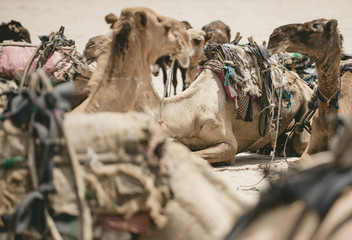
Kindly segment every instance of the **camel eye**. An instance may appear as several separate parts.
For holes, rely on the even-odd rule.
[[[165,26],[165,31],[168,33],[170,31],[171,27],[169,26]]]
[[[201,42],[201,40],[197,38],[193,39],[193,42],[197,45],[199,45]]]
[[[91,45],[87,46],[87,48],[91,48],[96,46],[96,44],[89,44]]]
[[[315,23],[314,25],[313,23],[313,28],[316,29],[319,27],[319,24]]]

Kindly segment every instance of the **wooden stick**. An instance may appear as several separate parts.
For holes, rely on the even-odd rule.
[[[84,183],[82,173],[81,175],[82,170],[77,156],[75,151],[72,146],[73,146],[70,142],[67,136],[65,129],[63,128],[62,130],[64,137],[66,141],[66,145],[69,155],[71,162],[72,169],[74,177],[76,188],[76,192],[78,200],[80,211],[80,216],[82,225],[81,230],[81,239],[86,240],[92,240],[92,219],[89,207],[85,199],[85,185]]]
[[[32,55],[25,69],[24,73],[20,82],[20,87],[23,87],[26,76],[27,78],[28,72],[33,61],[36,55],[39,51],[40,49],[43,45],[43,44],[42,42],[37,48],[33,54]]]

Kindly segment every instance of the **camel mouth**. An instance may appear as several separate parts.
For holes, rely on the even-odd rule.
[[[178,44],[180,48],[180,51],[176,53],[171,55],[171,57],[177,59],[179,63],[183,68],[187,68],[189,66],[190,62],[190,58],[193,54],[194,51],[189,42],[185,42],[185,40],[182,40],[178,35],[177,40]]]
[[[182,54],[178,54],[174,56],[178,61],[180,65],[184,68],[187,68],[189,66],[190,62],[190,57],[191,56]]]
[[[269,39],[268,49],[271,55],[281,52],[287,51],[286,50],[288,42],[288,40],[284,39],[286,40],[284,40],[277,44],[273,44]]]

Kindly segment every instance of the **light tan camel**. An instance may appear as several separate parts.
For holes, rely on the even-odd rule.
[[[141,91],[143,85],[150,80],[151,71],[150,66],[155,62],[158,57],[165,55],[170,54],[176,58],[182,66],[188,66],[191,53],[191,48],[185,26],[180,22],[173,19],[158,15],[153,10],[144,7],[124,8],[120,16],[117,21],[112,24],[112,30],[111,34],[112,40],[111,44],[106,45],[107,49],[103,55],[98,59],[97,68],[89,82],[90,93],[87,99],[74,110],[87,112],[114,111],[125,112],[131,109]]]
[[[206,33],[204,31],[200,30],[192,29],[190,29],[186,31],[191,41],[193,51],[193,55],[190,58],[190,63],[187,69],[186,74],[186,75],[189,80],[191,84],[199,73],[199,61],[204,60],[205,60],[204,49],[205,45],[206,45],[212,40],[214,36],[214,32],[211,31]]]
[[[258,149],[268,144],[272,141],[270,133],[261,138],[258,129],[259,118],[258,115],[261,110],[260,101],[253,101],[253,122],[246,122],[236,118],[237,115],[236,104],[226,95],[223,84],[217,75],[212,71],[205,69],[185,91],[173,97],[163,99],[162,101],[150,82],[142,86],[142,93],[135,105],[137,111],[142,111],[154,115],[170,134],[172,138],[186,145],[199,156],[205,159],[210,163],[222,162],[232,164],[237,153]],[[292,106],[288,109],[282,107],[282,117],[280,133],[284,131],[293,119],[299,120],[301,116],[307,109],[307,104],[311,96],[312,91],[303,81],[291,73],[287,72],[285,74],[288,79],[287,86],[292,95]],[[302,142],[302,146],[306,146],[307,142]]]
[[[339,86],[340,63],[343,39],[338,29],[338,24],[336,19],[318,19],[301,24],[291,24],[282,26],[275,29],[270,37],[268,47],[274,53],[282,51],[295,52],[303,54],[314,60],[317,68],[319,86],[316,91],[318,106],[318,110],[313,118],[312,134],[308,147],[302,157],[302,159],[309,159],[310,155],[327,149],[328,143],[334,133],[333,127],[328,122],[327,115],[337,115],[338,113],[347,114],[351,114],[350,100],[352,95],[350,84],[351,84],[351,73],[347,71],[341,79],[341,90]],[[341,99],[337,103],[339,96]],[[339,105],[340,110],[336,109]]]

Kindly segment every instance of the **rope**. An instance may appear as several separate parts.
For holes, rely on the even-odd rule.
[[[30,136],[28,140],[28,166],[34,190],[38,188],[38,182],[39,182],[37,174],[35,154],[35,145],[33,136]],[[52,218],[49,214],[46,208],[44,208],[44,213],[47,225],[49,229],[51,235],[54,240],[61,240],[63,239],[60,234]],[[33,132],[33,124],[29,124],[29,132]],[[31,118],[31,122],[35,121],[34,120],[34,115],[32,115]]]
[[[339,97],[340,93],[340,85],[333,95],[329,98],[326,97],[319,89],[319,87],[317,87],[316,92],[319,99],[320,100],[325,103],[327,103],[328,107],[328,108],[335,107],[335,109],[339,109],[338,102]],[[336,94],[337,96],[334,100],[333,98]]]
[[[25,69],[24,73],[20,82],[20,87],[22,88],[24,85],[25,80],[27,77],[29,69],[35,57],[38,53],[41,48],[42,48],[43,44],[42,42],[36,49],[32,55]]]
[[[62,128],[63,135],[66,141],[66,147],[71,161],[71,165],[73,173],[74,180],[76,188],[76,193],[79,205],[80,211],[80,219],[82,223],[81,232],[81,236],[82,240],[89,240],[93,239],[92,232],[92,219],[89,207],[87,202],[85,198],[85,186],[83,178],[82,171],[77,155],[67,135],[66,131]]]
[[[25,42],[6,42],[4,43],[0,43],[0,46],[13,46],[28,47],[37,47],[37,45],[30,44]]]
[[[271,130],[269,130],[269,134],[271,131],[274,141],[272,145],[273,145],[273,149],[270,154],[271,158],[270,163],[265,167],[264,172],[264,176],[255,184],[253,184],[246,187],[252,187],[259,184],[260,183],[267,177],[270,171],[271,166],[274,160],[277,145],[277,141],[279,130],[282,102],[283,87],[282,86],[284,75],[282,75],[281,81],[281,85],[279,89],[279,93],[278,100],[279,101],[278,105],[276,121],[276,124],[273,124],[273,120],[275,105],[275,103],[273,107],[272,104],[267,106],[268,107],[263,108],[261,112],[266,111],[264,110],[269,109],[271,117]],[[266,135],[264,135],[249,147],[248,149],[253,146],[259,143],[264,139]],[[288,166],[289,164],[286,157],[285,160]],[[274,91],[275,93],[275,89],[273,89]]]

